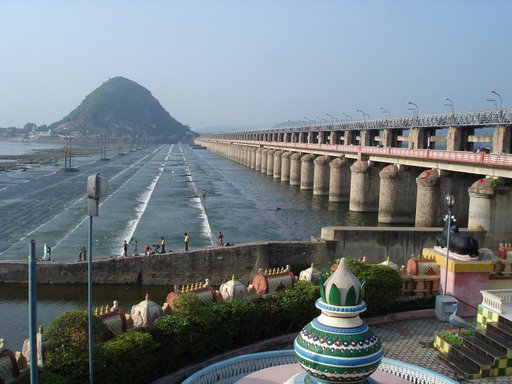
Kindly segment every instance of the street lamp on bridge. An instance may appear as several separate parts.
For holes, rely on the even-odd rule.
[[[353,120],[353,117],[352,116],[347,114],[343,112],[340,113],[348,119],[351,120]]]
[[[389,117],[387,118],[391,118],[390,112],[386,109],[381,106],[379,106],[378,109],[383,110],[381,111]]]
[[[500,94],[494,90],[491,90],[490,92],[496,95],[496,97],[497,95],[500,101],[500,109],[502,109],[502,98]]]
[[[331,117],[332,123],[333,125],[334,121],[334,118],[335,120],[334,116],[328,113],[326,115],[330,117]]]
[[[444,106],[451,107],[451,111],[453,115],[454,111],[454,103],[452,99],[445,97],[442,99],[448,102],[450,103],[445,103]]]
[[[410,110],[415,110],[415,115],[418,116],[419,114],[418,109],[418,105],[412,102],[408,101],[408,105],[411,105],[415,107],[414,109],[412,108],[407,108]]]
[[[358,109],[356,109],[356,112],[359,112],[363,114],[363,119],[367,119],[369,116],[370,115],[366,113],[362,110]]]
[[[487,99],[486,101],[494,103],[496,111],[498,109],[497,100],[495,99]]]

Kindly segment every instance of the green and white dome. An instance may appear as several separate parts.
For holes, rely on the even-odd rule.
[[[325,281],[320,280],[320,288],[321,296],[316,303],[316,307],[321,310],[322,314],[305,326],[295,340],[294,345],[295,354],[299,364],[310,374],[305,378],[305,383],[365,383],[367,379],[378,367],[383,355],[383,348],[379,339],[360,318],[359,313],[366,311],[366,304],[362,299],[364,295],[364,285],[350,271],[344,257],[340,262],[335,272]]]

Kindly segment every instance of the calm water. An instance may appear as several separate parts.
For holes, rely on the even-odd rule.
[[[24,142],[14,141],[8,141],[0,140],[0,155],[17,155],[28,154],[32,153],[37,150],[50,149],[62,148],[64,145],[45,143]]]
[[[183,249],[183,232],[190,234],[190,248],[214,246],[218,232],[223,231],[225,242],[238,243],[262,240],[289,240],[308,239],[313,235],[319,235],[321,227],[332,225],[377,225],[377,214],[348,213],[348,204],[330,204],[327,197],[313,196],[311,191],[304,191],[252,170],[205,150],[193,150],[189,146],[177,144],[148,147],[121,155],[111,152],[109,161],[101,161],[97,156],[74,158],[73,164],[80,172],[59,172],[59,166],[34,167],[25,171],[6,172],[0,173],[0,259],[27,259],[30,239],[37,239],[38,256],[42,256],[43,244],[51,245],[53,262],[66,262],[76,260],[81,247],[87,245],[88,231],[86,180],[89,175],[99,173],[109,178],[109,193],[101,202],[100,216],[93,219],[93,259],[117,257],[122,253],[123,240],[138,239],[140,251],[145,243],[156,244],[163,235],[166,240],[166,249]],[[0,337],[7,337],[6,346],[20,350],[22,341],[28,333],[27,286],[0,286]],[[66,287],[42,287],[38,302],[39,323],[45,326],[59,313],[66,309],[85,308],[87,299],[86,287]],[[104,305],[117,299],[125,310],[142,299],[147,288],[96,287],[94,291],[95,305]],[[151,287],[150,293],[156,302],[163,302],[168,288]],[[4,142],[0,142],[0,155],[6,152]],[[276,206],[282,207],[280,211],[274,211]]]

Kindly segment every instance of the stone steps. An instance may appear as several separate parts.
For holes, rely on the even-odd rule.
[[[440,359],[448,365],[462,377],[469,380],[485,377],[490,377],[508,375],[512,375],[512,321],[504,319],[500,316],[497,322],[490,322],[486,324],[486,329],[481,330],[477,330],[473,336],[463,337],[461,345],[451,347],[448,352],[440,352]]]

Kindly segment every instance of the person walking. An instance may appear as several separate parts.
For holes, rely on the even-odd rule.
[[[125,240],[122,246],[123,248],[123,256],[126,257],[127,257],[128,244],[126,240]]]
[[[161,254],[165,253],[165,241],[164,237],[161,237],[161,248],[160,253],[163,253]]]
[[[138,241],[136,240],[134,240],[133,244],[132,242],[133,250],[133,256],[137,256],[139,255],[138,252]]]
[[[46,253],[47,261],[51,261],[51,248],[48,244],[46,248]]]
[[[84,257],[84,247],[82,247],[79,253],[79,256],[78,261],[81,262],[83,257]]]
[[[188,251],[189,239],[189,235],[186,233],[184,233],[184,238],[185,250]]]
[[[218,246],[222,247],[223,246],[224,246],[223,236],[222,232],[219,232],[218,239]]]
[[[83,248],[83,261],[87,261],[87,250],[85,246]]]

